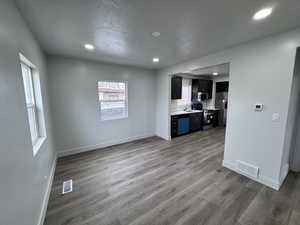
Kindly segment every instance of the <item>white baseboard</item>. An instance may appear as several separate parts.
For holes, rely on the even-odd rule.
[[[255,181],[265,185],[273,189],[278,190],[279,190],[283,181],[277,181],[271,178],[261,175],[260,174],[258,178],[255,178],[251,177],[246,174],[243,173],[237,169],[235,164],[230,162],[226,161],[223,160],[223,166],[237,173],[245,176]]]
[[[42,202],[42,207],[39,218],[38,225],[43,225],[44,223],[45,218],[48,204],[49,199],[51,191],[53,181],[55,172],[57,157],[57,155],[56,154],[51,168],[51,169],[45,194],[44,195],[43,204]]]
[[[168,141],[171,140],[171,136],[167,135],[159,134],[161,133],[156,132],[155,135],[163,139]]]
[[[58,157],[61,157],[75,154],[83,152],[91,151],[96,149],[103,148],[115,145],[124,143],[141,139],[150,137],[155,136],[153,133],[147,133],[149,134],[140,135],[126,138],[115,140],[108,141],[97,144],[84,146],[68,149],[62,150],[58,150]]]

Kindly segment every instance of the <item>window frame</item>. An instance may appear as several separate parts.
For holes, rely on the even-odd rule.
[[[98,108],[99,110],[100,117],[100,121],[110,121],[114,120],[125,119],[129,117],[129,107],[128,90],[128,81],[124,80],[98,80],[97,83],[97,98],[99,106]],[[123,116],[114,117],[108,118],[104,118],[102,117],[101,102],[105,102],[99,99],[99,82],[107,82],[120,83],[124,83],[125,85],[125,101],[124,99],[125,106],[125,110],[126,114]],[[108,102],[110,101],[105,101]]]
[[[47,137],[46,130],[44,110],[43,103],[41,88],[39,72],[36,66],[29,61],[25,56],[20,53],[19,54],[22,81],[25,98],[25,105],[27,113],[27,120],[29,127],[30,134],[33,153],[33,157],[38,153],[41,147],[45,141]],[[29,78],[29,83],[30,89],[26,88],[25,83],[23,71],[23,66],[30,71]],[[31,99],[32,100],[28,105],[27,91],[30,91]],[[31,123],[33,123],[35,131],[33,133],[31,127]],[[29,111],[32,111],[33,116],[29,116]],[[36,134],[36,137],[32,136]]]
[[[182,88],[181,97],[182,95],[181,99],[178,99],[176,100],[178,105],[188,105],[192,103],[192,80],[191,78],[187,78],[183,77],[182,82]],[[188,85],[184,85],[184,81],[186,80],[189,84]],[[187,95],[187,96],[185,92],[189,93]],[[186,98],[184,97],[186,97],[188,97]]]

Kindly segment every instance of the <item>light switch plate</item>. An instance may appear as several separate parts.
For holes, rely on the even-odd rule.
[[[272,121],[279,121],[280,117],[279,113],[273,113],[272,117]]]

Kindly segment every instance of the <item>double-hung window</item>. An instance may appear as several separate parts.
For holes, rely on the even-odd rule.
[[[20,54],[21,66],[23,82],[24,86],[26,106],[29,125],[34,156],[36,154],[44,141],[46,137],[46,132],[44,118],[40,85],[39,76],[38,72],[33,64],[30,63],[24,56]]]
[[[34,145],[37,141],[39,136],[38,125],[37,121],[35,100],[34,91],[32,80],[32,69],[27,65],[23,63],[21,63],[23,79],[25,92],[26,104],[28,116],[30,130],[31,134],[32,144]]]
[[[127,86],[127,82],[121,81],[99,81],[98,84],[98,93],[100,105],[100,116],[101,120],[110,120],[124,118],[128,117],[128,107]]]
[[[182,105],[186,105],[191,104],[191,100],[192,96],[191,98],[192,88],[192,79],[184,78],[182,80],[182,98],[179,100],[177,100],[177,104]]]
[[[184,104],[190,104],[191,102],[192,85],[192,79],[183,78],[182,81],[182,99]]]

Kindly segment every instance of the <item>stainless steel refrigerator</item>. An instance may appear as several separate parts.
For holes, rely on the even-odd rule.
[[[228,86],[224,91],[224,89],[216,92],[215,107],[220,109],[219,114],[219,125],[224,127],[226,126],[227,116],[227,112],[228,94]]]

